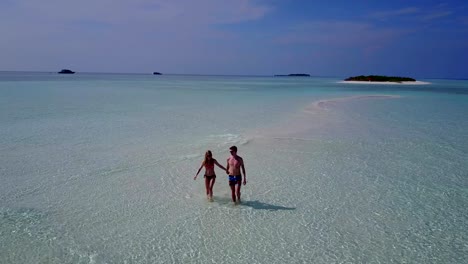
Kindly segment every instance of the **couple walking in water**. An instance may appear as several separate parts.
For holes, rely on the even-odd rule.
[[[239,203],[241,194],[240,192],[241,188],[241,183],[246,184],[246,176],[244,164],[243,159],[237,155],[237,146],[233,146],[229,148],[231,156],[227,160],[227,166],[225,167],[218,163],[216,159],[214,159],[210,150],[205,153],[205,157],[203,161],[194,178],[195,181],[203,167],[205,167],[205,174],[204,174],[207,197],[211,202],[213,199],[213,187],[216,179],[216,175],[214,169],[214,165],[216,165],[220,168],[224,170],[228,175],[228,180],[231,191],[232,201],[235,203]],[[243,176],[243,182],[242,179],[242,174]]]

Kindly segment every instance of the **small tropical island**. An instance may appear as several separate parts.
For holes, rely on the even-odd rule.
[[[344,81],[348,81],[373,82],[393,82],[397,83],[408,82],[416,82],[416,80],[412,78],[406,77],[389,76],[371,75],[366,76],[362,75],[358,76],[350,77],[344,80]]]
[[[294,74],[282,75],[273,75],[276,77],[310,77],[310,74],[298,73]]]
[[[59,72],[57,73],[61,74],[74,74],[75,72],[68,69],[63,69]]]
[[[153,75],[162,75],[162,73],[158,72],[153,72]]]

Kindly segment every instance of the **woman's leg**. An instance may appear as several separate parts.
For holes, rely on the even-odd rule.
[[[213,189],[216,179],[217,178],[213,177],[210,182],[209,187],[209,194],[212,199],[213,196]]]
[[[210,192],[210,180],[209,178],[205,176],[205,182],[206,194],[209,198]]]

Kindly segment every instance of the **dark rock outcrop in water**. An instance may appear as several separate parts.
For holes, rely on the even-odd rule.
[[[306,74],[302,73],[300,74],[296,74],[280,75],[273,75],[276,77],[310,77],[310,74]]]
[[[153,72],[153,75],[163,75],[159,72]]]
[[[350,77],[344,80],[347,81],[359,81],[378,82],[398,82],[396,83],[405,82],[415,82],[416,80],[412,78],[407,77],[387,76],[371,75],[367,76],[361,75],[359,76]]]
[[[76,73],[68,69],[63,69],[59,72],[57,73],[62,74],[73,74]]]

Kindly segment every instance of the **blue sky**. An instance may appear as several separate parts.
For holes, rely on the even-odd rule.
[[[264,75],[292,73],[309,73],[313,75],[346,77],[351,75],[368,74],[401,75],[422,78],[468,78],[468,1],[369,1],[364,1],[234,0],[82,0],[78,1],[58,0],[1,0],[0,5],[0,70],[53,71],[68,68],[83,72],[112,72],[143,73],[155,71],[183,74],[231,74]]]

